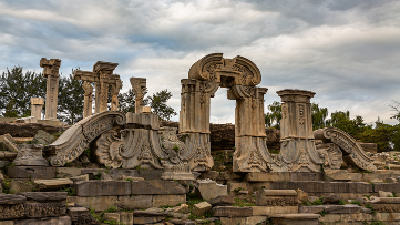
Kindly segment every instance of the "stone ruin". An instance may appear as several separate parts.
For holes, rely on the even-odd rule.
[[[7,179],[12,179],[9,184],[4,183],[4,178],[0,176],[0,182],[9,193],[0,195],[0,219],[9,224],[99,224],[95,217],[110,223],[137,224],[304,224],[367,224],[380,220],[388,224],[400,224],[400,185],[398,181],[400,166],[395,164],[394,155],[377,154],[373,156],[363,150],[363,146],[348,134],[334,127],[312,131],[310,99],[316,94],[310,91],[285,89],[277,92],[281,99],[282,115],[280,134],[276,141],[279,145],[280,154],[269,153],[264,119],[264,99],[267,89],[256,87],[261,81],[261,73],[253,62],[240,56],[233,59],[225,59],[221,53],[207,55],[193,64],[188,73],[188,79],[182,79],[180,122],[177,126],[165,125],[143,102],[146,78],[130,78],[135,97],[135,113],[117,111],[119,105],[117,96],[122,88],[121,76],[113,73],[118,64],[109,62],[95,62],[92,72],[75,70],[72,79],[83,80],[84,100],[84,119],[70,127],[54,142],[43,132],[34,138],[44,142],[17,145],[11,135],[0,135],[0,147],[8,149],[0,155],[1,165],[13,165],[6,167]],[[232,165],[232,171],[220,170],[220,160],[211,152],[210,102],[219,87],[227,89],[227,99],[236,101],[235,125],[226,125],[234,128],[234,151],[231,157],[224,154],[222,161]],[[48,80],[47,106],[57,104],[55,85],[58,81],[58,70],[62,61],[42,59],[41,64]],[[41,115],[43,99],[32,99],[32,122]],[[93,161],[106,168],[82,168],[68,166],[77,161],[90,165]],[[56,121],[56,108],[46,107],[45,120]],[[108,89],[111,89],[111,110],[107,110]],[[95,104],[93,113],[93,82],[95,89]],[[354,173],[350,168],[355,168],[364,173]],[[382,170],[386,165],[390,165],[390,170]],[[342,169],[343,164],[350,167],[346,170]]]

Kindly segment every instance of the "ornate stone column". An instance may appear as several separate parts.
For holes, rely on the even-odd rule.
[[[93,91],[93,87],[91,83],[87,81],[84,81],[82,86],[85,92],[84,95],[84,105],[83,114],[83,118],[85,118],[92,115],[92,108],[93,94],[92,96]]]
[[[46,58],[42,58],[40,62],[40,67],[43,68],[43,77],[48,79],[47,86],[46,106],[45,109],[45,119],[48,120],[57,120],[58,95],[59,83],[59,69],[61,65],[61,60],[57,59],[53,59],[47,60]]]
[[[41,120],[41,115],[42,109],[44,102],[44,100],[40,98],[31,98],[31,116],[35,116],[34,117],[32,121],[32,122],[37,123],[38,120]]]
[[[120,91],[122,88],[122,84],[121,80],[116,80],[116,83],[111,85],[111,91],[112,99],[111,106],[111,110],[116,111],[118,109],[119,105],[118,95]]]
[[[99,113],[101,112],[100,109],[100,98],[101,90],[101,86],[100,82],[96,82],[95,85],[95,113]]]
[[[320,171],[320,167],[325,162],[320,158],[315,146],[315,139],[312,131],[311,110],[311,106],[310,99],[314,97],[315,93],[310,91],[285,89],[287,90],[277,91],[277,92],[281,99],[281,110],[282,118],[280,122],[280,143],[281,141],[280,153],[285,156],[285,161],[288,165],[289,171],[296,172],[310,172],[308,171],[316,172]]]
[[[142,78],[131,78],[130,80],[132,87],[132,89],[135,95],[135,113],[142,113],[143,111],[143,104],[144,92],[146,88],[146,79]]]

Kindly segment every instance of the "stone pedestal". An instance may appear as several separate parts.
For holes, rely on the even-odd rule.
[[[43,69],[43,77],[48,79],[47,86],[46,104],[45,111],[45,119],[48,120],[57,120],[58,95],[59,83],[59,69],[61,65],[61,60],[57,59],[52,59],[48,60],[44,58],[42,58],[40,62],[40,67],[44,68]]]
[[[21,144],[20,146],[19,144],[19,149],[17,157],[13,162],[15,165],[20,166],[47,166],[50,164],[43,158],[42,153],[43,149],[43,145],[39,144]]]
[[[284,161],[288,166],[288,170],[294,172],[319,172],[322,165],[323,167],[324,162],[320,157],[316,149],[314,136],[312,132],[311,109],[310,99],[314,97],[315,93],[313,92],[301,90],[287,90],[277,91],[282,100],[281,109],[282,118],[280,124],[280,141],[281,143],[280,152],[284,157]]]
[[[37,123],[37,121],[41,119],[41,113],[44,102],[44,100],[40,98],[31,98],[31,116],[33,116],[33,117],[30,122]]]

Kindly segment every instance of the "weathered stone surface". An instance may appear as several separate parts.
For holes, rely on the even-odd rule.
[[[31,192],[33,190],[34,186],[32,183],[33,182],[25,181],[20,181],[12,180],[9,187],[13,194],[17,194],[21,192]]]
[[[37,201],[41,202],[48,201],[65,201],[68,195],[68,193],[66,192],[22,192],[18,194],[27,197],[27,200],[30,201]]]
[[[253,209],[253,216],[267,216],[271,214],[294,214],[300,212],[298,211],[299,207],[297,206],[251,206]]]
[[[274,182],[267,186],[266,185],[266,189],[271,190],[295,190],[299,189],[308,193],[362,193],[360,194],[372,193],[372,185],[368,183],[364,182],[315,182],[309,181],[311,182]],[[375,188],[376,191],[376,185]],[[377,185],[379,184],[374,184]]]
[[[12,221],[0,221],[0,225],[14,225],[14,222]]]
[[[103,211],[108,208],[112,206],[116,206],[117,204],[117,196],[102,196],[88,197],[72,196],[68,196],[67,198],[67,202],[70,203],[78,203],[84,206],[85,207],[90,207],[94,209],[97,212]]]
[[[182,204],[182,205],[174,207],[172,210],[172,212],[177,213],[188,213],[189,211],[188,205],[186,204]]]
[[[338,202],[344,198],[339,194],[333,193],[332,193],[325,196],[324,195],[323,202],[325,204],[335,204],[340,203]]]
[[[42,145],[46,145],[50,144],[55,141],[55,137],[52,135],[42,130],[40,130],[34,135],[33,142],[33,143],[42,144]]]
[[[84,174],[86,175],[82,175],[71,177],[70,176],[70,180],[74,182],[85,181],[89,181],[89,174]]]
[[[70,180],[68,179],[64,179],[62,180],[39,180],[33,181],[33,182],[37,188],[38,187],[41,191],[46,190],[57,190],[64,186],[66,186],[74,183]]]
[[[348,171],[346,170],[326,170],[325,172],[327,177],[326,180],[329,181],[351,181],[351,178]]]
[[[319,220],[318,220],[320,216],[319,214],[274,214],[269,216],[270,219],[273,224],[282,225],[286,224],[290,225],[294,224],[299,225],[319,225]]]
[[[89,209],[84,207],[69,207],[68,210],[68,214],[71,218],[71,220],[73,223],[74,224],[97,224],[97,222],[93,216],[89,213]]]
[[[375,186],[375,192],[378,193],[379,193],[379,191],[389,192],[393,192],[398,193],[400,192],[400,183],[376,183]],[[385,197],[387,197],[386,195]]]
[[[82,170],[87,168],[68,167],[56,167],[56,171],[57,177],[72,177],[81,175]]]
[[[131,182],[127,181],[99,181],[95,180],[97,181],[83,181],[72,184],[76,191],[76,195],[79,196],[109,196],[130,195],[131,193]]]
[[[186,203],[186,195],[184,194],[180,194],[182,195],[153,195],[153,206],[159,207],[160,206],[167,205],[174,206],[174,205]]]
[[[313,214],[318,213],[324,211],[328,214],[352,214],[361,213],[362,211],[361,207],[357,205],[321,205],[317,206],[303,206],[299,207],[299,213],[311,213]]]
[[[207,201],[218,196],[227,194],[227,185],[222,185],[218,184],[214,181],[210,180],[203,180],[201,181],[197,181],[198,185],[198,190],[200,193],[203,199],[204,199]]]
[[[169,181],[153,180],[155,181],[137,181],[131,182],[132,188],[132,194],[135,195],[176,195],[185,194],[186,192],[184,187],[178,183],[177,182]]]
[[[209,203],[214,206],[226,206],[233,205],[235,203],[234,196],[228,195],[221,195],[209,200],[208,203]]]
[[[116,180],[129,181],[144,181],[144,178],[142,177],[138,177],[134,176],[136,177],[131,176],[119,175],[116,177]]]
[[[71,225],[71,220],[70,216],[62,216],[60,217],[48,217],[42,218],[28,219],[20,220],[14,223],[14,225],[56,225],[54,224],[61,225]]]
[[[246,217],[253,216],[253,208],[251,207],[243,207],[225,206],[218,206],[213,208],[214,216],[221,217]]]
[[[193,214],[200,217],[201,216],[203,216],[206,212],[211,210],[212,209],[212,205],[206,202],[201,202],[197,204],[194,204],[193,207]]]
[[[393,197],[392,194],[392,192],[388,192],[380,191],[378,193],[379,197]]]
[[[51,179],[55,177],[55,167],[35,166],[15,166],[8,168],[8,176],[14,178],[34,178],[47,179]]]
[[[48,217],[49,216],[53,217],[57,216],[61,216],[66,214],[66,210],[65,203],[24,203],[24,205],[25,215],[30,218]]]
[[[17,152],[18,152],[18,146],[14,141],[11,135],[9,134],[2,134],[4,135],[0,135],[0,150],[4,151]],[[4,123],[0,123],[0,128],[1,126],[3,131],[3,127],[2,124]]]
[[[3,129],[0,129],[0,135],[9,134],[13,137],[32,137],[40,130],[53,134],[64,130],[68,128],[70,126],[55,126],[43,124],[32,123],[28,124],[20,123],[8,123],[0,122],[0,127]]]
[[[23,203],[27,201],[27,198],[21,195],[5,194],[0,194],[0,205],[6,205],[8,204],[13,205]]]
[[[254,225],[261,224],[267,220],[267,216],[252,216],[248,217],[220,217],[219,220],[220,220],[222,224],[235,225],[239,224],[242,225]]]
[[[390,197],[384,196],[386,197],[382,197],[376,198],[370,202],[372,203],[389,204],[400,204],[400,197]]]
[[[157,223],[162,221],[165,217],[161,216],[155,216],[151,217],[133,217],[133,224],[152,224]]]
[[[22,166],[47,166],[50,164],[43,158],[42,154],[43,150],[43,145],[41,144],[20,144],[19,147],[18,154],[16,158],[13,162],[15,165]]]
[[[165,168],[165,171],[162,176],[162,179],[165,180],[169,180],[174,181],[172,180],[183,181],[194,181],[196,180],[193,174],[189,165],[165,165],[164,170]]]
[[[292,181],[324,181],[324,176],[323,174],[318,172],[314,173],[308,172],[309,173],[303,172],[270,172],[268,173],[248,173],[246,176],[246,180],[249,182],[263,182]]]
[[[258,191],[256,199],[256,205],[259,206],[296,206],[298,203],[297,192],[293,190],[267,190],[263,189],[263,190]]]
[[[0,205],[0,220],[18,218],[20,218],[24,216],[24,208],[23,204],[15,204],[5,203],[7,204]],[[1,199],[5,200],[3,199],[5,198],[0,196],[0,200]],[[15,203],[15,200],[11,200],[14,201]]]
[[[153,195],[135,195],[129,196],[118,196],[117,200],[117,204],[119,207],[132,209],[143,208],[148,208],[153,206]]]

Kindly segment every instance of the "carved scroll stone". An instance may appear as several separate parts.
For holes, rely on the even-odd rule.
[[[52,155],[49,157],[51,165],[56,166],[62,166],[66,163],[74,160],[82,154],[92,141],[103,133],[110,130],[115,126],[125,124],[126,119],[124,114],[120,112],[114,111],[106,111],[101,113],[90,116],[86,118],[75,124],[62,134],[57,141],[53,142],[50,146],[51,151]]]
[[[39,203],[33,202],[35,203],[24,203],[24,207],[25,213],[26,216],[32,218],[44,217],[53,216],[61,216],[66,214],[66,209],[65,204],[61,203]]]
[[[318,153],[319,154],[321,158],[325,159],[325,169],[336,170],[340,169],[340,167],[342,164],[343,159],[342,158],[342,153],[340,150],[338,145],[331,143],[326,143],[322,144],[316,145]]]
[[[363,170],[374,171],[378,170],[372,163],[372,161],[368,155],[363,151],[361,146],[355,139],[345,132],[338,129],[334,127],[329,127],[315,131],[314,130],[314,135],[317,140],[321,140],[325,143],[333,143],[337,145],[340,149],[343,155],[343,161],[350,165],[355,166]]]

